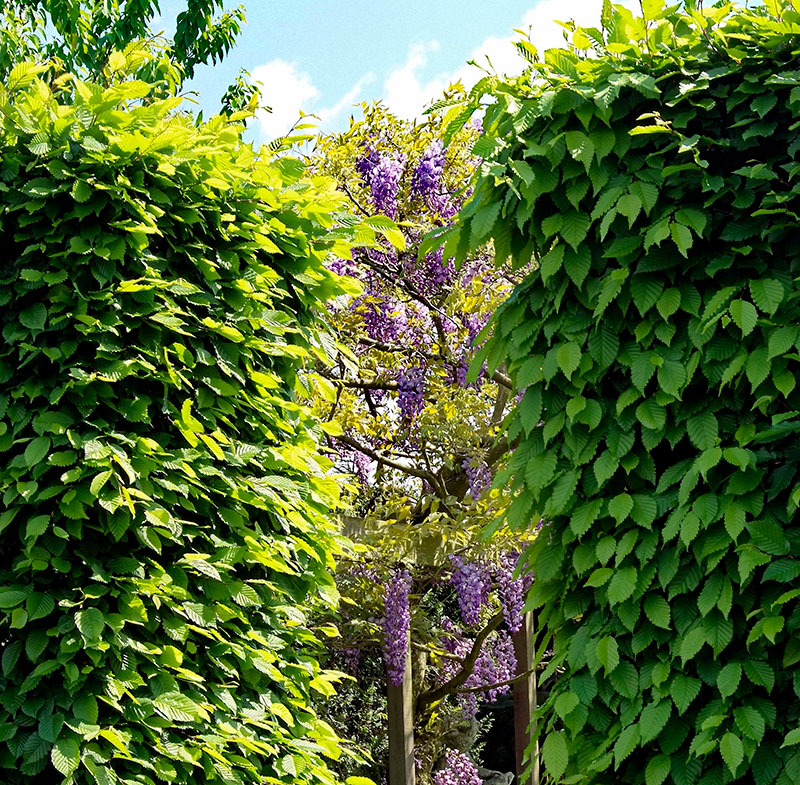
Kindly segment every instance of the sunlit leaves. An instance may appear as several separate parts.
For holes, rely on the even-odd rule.
[[[0,705],[1,781],[13,785],[42,781],[112,784],[140,777],[144,767],[163,781],[191,780],[200,765],[209,784],[275,776],[274,757],[297,753],[274,714],[258,711],[259,742],[231,748],[225,739],[252,721],[263,696],[292,690],[292,711],[305,718],[303,733],[325,741],[326,754],[337,756],[339,743],[309,712],[313,691],[324,684],[306,614],[334,602],[328,565],[337,546],[327,513],[339,490],[316,446],[323,433],[296,397],[297,369],[325,344],[315,314],[318,304],[345,291],[322,264],[329,247],[350,251],[348,228],[331,230],[342,201],[326,178],[301,179],[303,168],[286,157],[274,162],[257,157],[224,119],[196,123],[144,83],[120,76],[94,85],[73,80],[57,93],[32,70],[18,69],[15,97],[2,114],[4,179],[0,194],[0,218],[14,241],[7,250],[0,292],[5,313],[0,355],[0,484],[5,495],[0,513],[0,628],[3,688],[19,697]],[[285,783],[330,783],[332,777],[317,748],[304,751]],[[25,726],[27,742],[6,745]]]

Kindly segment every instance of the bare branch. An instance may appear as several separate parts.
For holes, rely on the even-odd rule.
[[[362,444],[353,438],[344,434],[334,438],[339,441],[359,451],[377,461],[378,463],[390,468],[396,469],[425,480],[435,487],[438,487],[438,479],[431,473],[425,470],[421,470],[414,466],[401,463],[393,460],[381,454],[377,451]]]
[[[471,688],[459,688],[452,691],[457,694],[465,694],[485,692],[496,688],[513,684],[524,680],[536,672],[537,668],[533,668],[510,679],[495,683]]]

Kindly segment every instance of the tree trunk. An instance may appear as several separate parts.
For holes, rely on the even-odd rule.
[[[413,731],[414,723],[410,645],[409,641],[405,672],[402,684],[397,686],[387,681],[389,750],[389,785],[415,785],[414,746],[414,736]]]
[[[526,755],[526,750],[529,746],[533,737],[532,718],[537,706],[537,684],[535,671],[526,679],[514,684],[513,691],[517,781],[518,785],[540,785],[538,744],[533,748],[531,758]],[[526,613],[523,618],[523,626],[513,637],[514,646],[518,664],[518,673],[525,673],[533,668],[533,613]],[[529,776],[524,776],[527,767]],[[530,761],[530,767],[526,766]]]

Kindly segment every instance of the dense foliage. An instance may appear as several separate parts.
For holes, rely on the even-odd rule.
[[[657,0],[643,0],[644,19],[606,4],[600,29],[575,29],[569,49],[549,51],[525,76],[508,82],[488,77],[475,93],[489,97],[480,149],[487,155],[474,197],[445,239],[461,255],[491,237],[501,260],[510,254],[521,265],[533,257],[538,267],[497,312],[493,337],[477,357],[492,370],[503,363],[523,396],[509,424],[508,438],[517,444],[507,472],[496,483],[512,482],[518,493],[507,514],[510,525],[524,530],[544,515],[553,525],[526,553],[537,579],[528,598],[543,636],[553,636],[554,668],[565,670],[542,709],[543,758],[549,782],[714,785],[731,782],[786,785],[800,781],[800,553],[798,451],[798,369],[800,236],[798,232],[800,81],[798,46],[800,11],[776,0],[750,10],[730,5],[680,11]],[[463,123],[479,102],[453,111]]]
[[[320,428],[294,399],[295,369],[312,351],[321,356],[314,308],[347,284],[322,266],[328,252],[347,253],[341,230],[330,230],[341,201],[326,177],[306,177],[298,160],[263,160],[241,141],[242,127],[221,116],[201,125],[177,109],[181,99],[155,100],[150,85],[123,77],[141,66],[118,53],[111,60],[120,71],[106,87],[65,76],[51,85],[46,65],[17,64],[0,90],[0,224],[6,256],[0,281],[2,344],[0,348],[0,553],[0,780],[11,785],[39,782],[90,785],[174,783],[333,783],[323,756],[336,758],[342,751],[332,729],[311,710],[312,693],[331,694],[331,677],[316,664],[319,632],[309,628],[308,612],[336,602],[332,556],[338,548],[328,511],[339,491],[317,449]]]
[[[161,12],[158,0],[15,0],[7,0],[0,11],[0,72],[5,76],[14,63],[27,56],[33,59],[57,59],[67,71],[98,74],[105,68],[112,53],[123,49],[132,42],[153,36],[151,25]],[[219,61],[232,47],[246,18],[241,5],[225,13],[223,0],[192,0],[177,16],[172,39],[163,39],[165,60],[177,68],[179,78],[191,78],[197,65]],[[153,61],[146,64],[152,70]]]

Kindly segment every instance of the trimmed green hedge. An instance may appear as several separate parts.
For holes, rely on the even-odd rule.
[[[318,344],[314,305],[340,291],[341,282],[322,267],[340,200],[327,179],[303,179],[302,166],[293,159],[264,160],[240,140],[242,128],[219,116],[202,125],[177,110],[181,99],[155,100],[147,83],[123,80],[105,87],[65,77],[49,85],[46,66],[16,66],[0,92],[0,233],[3,239],[0,308],[0,554],[0,780],[11,785],[36,783],[333,783],[322,756],[338,757],[340,742],[310,708],[313,693],[330,694],[330,678],[316,664],[317,635],[306,623],[310,609],[337,601],[329,569],[338,545],[328,512],[338,492],[317,449],[319,428],[293,399],[296,368]]]
[[[506,476],[519,490],[507,516],[513,527],[529,527],[543,515],[549,522],[526,557],[536,576],[528,606],[539,609],[540,645],[556,651],[545,678],[563,669],[540,713],[539,730],[548,782],[719,785],[731,782],[789,785],[800,782],[800,557],[798,432],[800,428],[800,178],[800,73],[797,56],[800,13],[777,1],[749,11],[729,6],[682,12],[645,0],[645,20],[622,8],[604,8],[603,29],[576,29],[573,50],[549,51],[530,79],[487,79],[475,92],[492,97],[477,150],[487,157],[474,197],[448,241],[455,253],[493,238],[499,257],[539,263],[494,318],[494,334],[475,363],[503,364],[523,394],[507,433],[517,445]],[[462,123],[476,104],[456,118]]]

